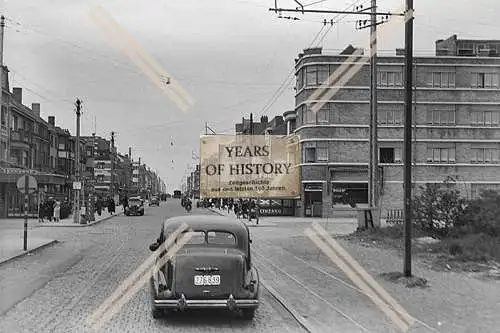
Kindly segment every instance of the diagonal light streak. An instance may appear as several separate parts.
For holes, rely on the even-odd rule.
[[[338,267],[351,279],[351,281],[355,284],[362,290],[364,294],[368,296],[393,323],[403,332],[407,332],[409,328],[408,324],[402,320],[394,310],[388,307],[388,305],[378,297],[370,287],[363,281],[357,275],[346,263],[342,261],[332,248],[331,248],[322,240],[318,236],[311,228],[306,228],[305,233]]]
[[[117,300],[121,298],[126,293],[130,293],[132,288],[131,287],[134,283],[137,285],[137,281],[142,282],[140,278],[145,276],[149,278],[148,273],[151,273],[151,269],[156,259],[163,251],[167,251],[167,252],[162,261],[167,261],[169,257],[173,256],[178,249],[173,254],[172,251],[177,248],[179,244],[183,245],[182,241],[188,241],[183,238],[186,237],[190,238],[190,235],[184,235],[178,243],[172,249],[168,250],[178,236],[189,227],[184,223],[171,234],[153,254],[146,259],[144,263],[139,266],[129,277],[122,282],[118,288],[88,317],[87,322],[91,325],[93,325],[100,319],[113,307]]]
[[[114,302],[112,307],[102,314],[102,316],[98,322],[92,325],[96,331],[100,329],[118,313],[124,305],[128,303],[142,288],[146,284],[147,284],[151,276],[158,266],[157,266],[148,270],[137,282],[131,286],[128,292],[126,293],[119,299]],[[163,263],[164,264],[174,256],[189,240],[192,236],[189,234],[184,234],[181,238],[165,255],[162,259]]]
[[[92,19],[111,40],[125,53],[146,76],[172,100],[174,101],[181,110],[185,112],[188,108],[194,104],[192,97],[181,87],[180,83],[164,70],[158,62],[142,48],[140,44],[136,41],[117,23],[110,14],[108,14],[102,6],[98,6],[91,10],[90,15]],[[169,88],[162,82],[167,79]]]
[[[313,222],[313,227],[319,235],[321,235],[330,246],[335,251],[347,262],[351,265],[354,270],[357,271],[360,276],[390,305],[405,319],[408,323],[413,324],[415,320],[412,316],[408,314],[404,308],[381,286],[376,281],[339,243],[334,240],[323,227],[316,222]]]
[[[329,76],[327,80],[327,84],[316,89],[306,101],[312,102],[320,99],[322,100],[312,105],[311,109],[315,114],[323,107],[325,103],[333,97],[365,64],[369,62],[370,57],[363,57],[361,53],[363,49],[368,48],[372,49],[370,56],[372,56],[375,50],[369,47],[375,42],[378,34],[371,34],[368,44],[358,49],[344,61],[342,65]],[[397,31],[396,27],[400,27],[400,21],[395,19],[392,15],[385,25],[380,29],[387,37],[388,31],[393,32]]]

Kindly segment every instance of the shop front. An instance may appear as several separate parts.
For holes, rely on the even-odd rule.
[[[58,200],[63,200],[67,194],[66,189],[66,177],[62,175],[51,174],[39,172],[35,170],[28,170],[12,168],[0,168],[0,218],[11,217],[24,217],[24,194],[20,193],[16,184],[19,177],[29,174],[37,179],[38,187],[38,191],[28,196],[28,217],[38,217],[38,209],[39,203],[51,196]]]
[[[316,183],[304,183],[304,210],[303,214],[307,217],[321,217],[323,208],[323,189],[324,185],[321,181]]]
[[[294,216],[295,199],[259,199],[259,210],[260,216]]]

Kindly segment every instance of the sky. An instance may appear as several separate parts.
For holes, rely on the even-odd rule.
[[[274,6],[274,0],[34,0],[3,0],[0,4],[6,23],[4,39],[4,63],[10,69],[10,87],[23,87],[23,104],[41,103],[41,117],[55,116],[57,125],[76,134],[75,98],[83,100],[82,135],[90,135],[95,131],[100,136],[108,138],[115,131],[118,150],[124,154],[132,146],[132,156],[156,170],[170,191],[179,188],[187,169],[195,163],[192,152],[199,153],[199,137],[205,133],[205,123],[217,133],[233,134],[235,123],[253,113],[255,120],[264,114],[273,117],[294,108],[293,85],[290,80],[295,58],[303,49],[312,46],[321,46],[329,52],[337,52],[349,45],[361,45],[368,40],[368,29],[355,29],[355,20],[361,18],[352,15],[288,14],[301,20],[280,19],[268,9]],[[415,55],[433,54],[435,40],[457,34],[459,38],[500,39],[500,26],[496,21],[500,8],[499,0],[459,0],[451,1],[415,0],[414,43]],[[115,46],[89,15],[98,4],[105,9],[161,66],[194,100],[194,105],[184,112],[123,53]],[[317,0],[304,0],[307,9],[344,10],[360,4],[369,6],[369,1],[328,0],[313,5]],[[404,45],[404,29],[402,24],[401,29],[387,36],[379,36],[379,50],[382,55]],[[378,0],[379,11],[396,12],[405,6],[401,0]],[[280,8],[296,8],[294,0],[277,0]],[[323,19],[335,19],[332,27],[323,25]]]

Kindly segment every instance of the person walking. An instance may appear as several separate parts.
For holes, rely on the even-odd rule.
[[[101,198],[99,196],[96,200],[96,207],[97,213],[100,217],[101,216],[103,207],[103,203]]]
[[[53,212],[53,216],[54,222],[59,222],[60,220],[60,214],[61,206],[59,201],[55,201],[54,206]]]
[[[115,212],[115,203],[113,198],[109,198],[108,205],[108,211],[112,216]]]

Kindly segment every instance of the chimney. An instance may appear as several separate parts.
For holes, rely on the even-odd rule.
[[[131,160],[132,158],[132,150],[131,152],[132,148],[130,147],[129,146],[129,151],[128,155]]]
[[[49,116],[48,119],[48,123],[53,126],[55,127],[55,116]]]
[[[22,104],[22,88],[18,87],[14,87],[12,92],[14,100],[19,103]]]
[[[32,110],[35,116],[39,118],[40,116],[40,103],[32,103]]]

